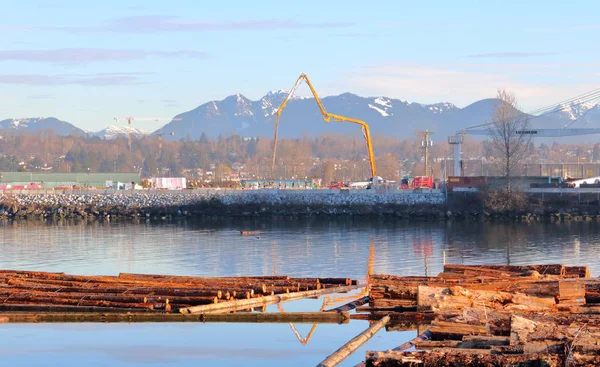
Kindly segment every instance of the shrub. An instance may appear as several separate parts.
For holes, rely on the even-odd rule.
[[[505,213],[524,212],[528,207],[528,199],[526,194],[518,190],[508,190],[505,188],[501,189],[483,189],[480,194],[484,209],[492,213]]]

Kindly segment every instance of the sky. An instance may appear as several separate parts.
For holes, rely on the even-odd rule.
[[[89,131],[98,131],[115,122],[112,118],[126,116],[170,118],[212,100],[220,100],[237,92],[255,101],[271,90],[289,89],[301,73],[306,73],[322,96],[351,92],[363,96],[384,96],[422,103],[452,102],[461,108],[480,99],[493,97],[498,89],[505,88],[515,94],[522,109],[528,111],[564,100],[599,87],[600,2],[594,1],[399,1],[268,1],[176,1],[116,1],[0,0],[3,16],[0,25],[0,118],[56,117]],[[138,122],[138,129],[154,130],[162,124],[156,121]]]

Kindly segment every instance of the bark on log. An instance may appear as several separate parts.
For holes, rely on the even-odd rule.
[[[348,292],[359,288],[362,286],[342,286],[340,287],[328,288],[314,291],[300,292],[270,296],[268,296],[246,300],[241,300],[224,302],[213,305],[210,305],[191,307],[184,309],[180,309],[180,313],[198,313],[221,312],[229,310],[260,306],[264,304],[269,304],[311,297],[317,297],[326,294]]]
[[[336,366],[353,353],[361,346],[365,343],[390,321],[390,317],[386,316],[354,338],[344,345],[318,365],[318,367],[332,367]]]
[[[349,311],[365,304],[369,301],[369,296],[366,296],[352,301],[340,306],[327,310],[323,310],[323,312],[336,312]]]
[[[417,344],[426,342],[430,342],[432,338],[432,333],[430,330],[426,330],[426,331],[419,335],[413,339],[391,350],[395,351],[399,351],[397,352],[403,351],[417,345]]]
[[[66,312],[51,312],[47,313],[9,313],[2,317],[5,322],[15,323],[42,322],[156,322],[241,322],[264,323],[332,323],[338,324],[348,322],[348,313],[343,313],[325,314],[317,312],[268,313],[246,313],[194,315],[155,313],[148,312],[144,313],[88,313]]]
[[[424,352],[396,352],[392,351],[380,352],[368,351],[366,355],[366,367],[406,367],[429,366],[460,366],[464,367],[483,366],[505,366],[536,367],[540,366],[553,367],[562,367],[564,364],[564,357],[557,355],[543,355],[539,354],[519,355],[504,355],[463,353],[457,352],[450,353]]]

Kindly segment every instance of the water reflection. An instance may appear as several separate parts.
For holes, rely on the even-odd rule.
[[[347,277],[364,280],[368,271],[401,275],[435,275],[442,271],[444,254],[448,263],[469,264],[501,264],[562,263],[568,265],[589,265],[593,276],[599,276],[600,226],[589,222],[520,224],[510,223],[457,222],[413,223],[385,219],[368,221],[361,218],[347,218],[336,220],[246,220],[119,223],[81,222],[42,223],[38,222],[0,222],[0,268],[51,271],[85,274],[152,273],[217,276],[282,274],[297,277]],[[314,365],[367,327],[368,322],[354,320],[348,324],[307,326],[233,324],[159,325],[2,325],[0,354],[6,365],[44,366],[49,365],[128,366],[140,364],[194,366],[206,364],[237,364],[242,357],[245,365],[254,366],[307,365]],[[384,350],[396,347],[416,335],[415,331],[397,331],[379,334],[343,364],[353,366],[362,359],[366,349]],[[322,307],[321,300],[303,300],[284,305],[286,311],[310,311]],[[240,230],[261,230],[260,238],[240,235]],[[368,265],[369,257],[373,259],[372,267]]]
[[[593,274],[598,274],[599,266],[593,263],[600,250],[600,225],[586,222],[558,223],[476,223],[460,222],[412,223],[388,220],[366,221],[356,218],[339,220],[287,220],[189,221],[165,223],[143,222],[136,224],[126,223],[74,222],[70,223],[0,222],[0,267],[93,274],[115,274],[119,272],[136,272],[218,276],[235,275],[267,275],[275,273],[301,277],[308,276],[365,278],[370,244],[375,246],[374,272],[404,275],[434,275],[441,272],[444,252],[448,263],[473,264],[489,263],[493,264],[564,263],[568,265],[589,265]],[[240,236],[239,229],[261,231],[261,237]]]

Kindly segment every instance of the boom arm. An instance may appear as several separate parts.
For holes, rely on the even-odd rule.
[[[535,129],[531,129],[523,130],[517,130],[514,132],[518,135],[531,135],[535,137],[557,137],[572,136],[583,135],[596,134],[600,133],[600,129],[596,128],[579,128],[557,129]],[[457,132],[457,134],[484,135],[490,135],[490,131],[487,129],[465,129]]]
[[[313,96],[320,110],[322,117],[325,122],[348,122],[360,125],[367,145],[371,170],[371,177],[376,178],[376,168],[369,126],[365,121],[360,120],[339,115],[331,114],[326,111],[321,101],[306,74],[302,74],[298,79],[279,108],[276,113],[275,121],[274,144],[272,162],[272,170],[274,170],[276,157],[278,132],[279,117],[296,90],[302,82],[304,80],[310,89]]]

